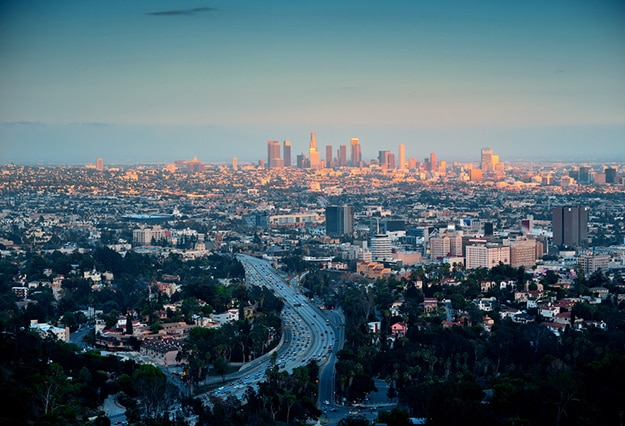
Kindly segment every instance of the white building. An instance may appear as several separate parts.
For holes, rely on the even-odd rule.
[[[599,270],[600,270],[604,273],[608,271],[610,256],[608,255],[601,255],[585,254],[578,257],[578,267],[583,269],[584,273],[588,276]]]
[[[466,246],[466,269],[473,269],[481,267],[487,268],[491,268],[498,265],[500,262],[504,264],[510,264],[510,246],[499,246],[475,245]]]
[[[388,259],[392,258],[391,242],[389,237],[384,234],[377,234],[371,238],[370,247],[371,255],[373,260],[379,260]]]
[[[50,324],[46,323],[40,323],[36,320],[31,320],[30,329],[39,333],[43,337],[51,335],[62,341],[66,342],[70,342],[70,331],[69,327],[56,327]]]

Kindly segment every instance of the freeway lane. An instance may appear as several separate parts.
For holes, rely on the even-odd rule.
[[[324,317],[323,311],[311,304],[307,298],[300,294],[296,282],[286,283],[267,261],[245,255],[236,255],[245,268],[247,284],[270,288],[284,303],[284,308],[282,313],[283,333],[282,341],[274,351],[278,353],[277,364],[280,370],[290,372],[297,367],[306,365],[310,360],[315,360],[319,363],[321,372],[331,356],[330,347],[335,345],[337,335],[331,322]],[[257,383],[263,380],[272,355],[270,353],[242,366],[239,372],[227,376],[226,380],[230,383],[209,392],[218,397],[233,396],[243,400],[246,389],[250,386],[257,388]],[[208,393],[199,397],[208,403]],[[219,378],[213,378],[208,381],[216,383]],[[319,383],[321,388],[325,383]]]
[[[249,284],[264,286],[273,290],[276,295],[282,299],[285,305],[283,312],[283,326],[291,331],[293,338],[283,344],[289,347],[279,356],[278,363],[279,367],[290,372],[294,368],[305,364],[313,358],[323,365],[329,349],[328,345],[333,345],[335,334],[333,329],[322,316],[320,311],[315,307],[311,305],[308,299],[299,293],[296,282],[286,283],[272,267],[266,261],[248,256],[239,255],[238,259],[242,262],[246,270],[246,278]]]

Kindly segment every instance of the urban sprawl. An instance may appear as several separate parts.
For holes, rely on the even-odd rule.
[[[267,158],[254,163],[209,164],[196,159],[146,165],[109,165],[101,158],[85,166],[31,166],[11,164],[0,165],[0,262],[3,400],[15,409],[0,413],[0,422],[38,424],[323,424],[358,425],[373,424],[617,424],[621,421],[625,356],[625,164],[503,162],[491,147],[480,150],[473,163],[448,162],[432,153],[422,160],[406,158],[403,144],[396,155],[387,150],[364,162],[358,138],[335,150],[328,144],[322,158],[313,132],[307,153],[292,159],[290,142],[268,141]]]

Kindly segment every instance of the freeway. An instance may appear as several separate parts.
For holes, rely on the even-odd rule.
[[[236,256],[244,265],[247,284],[270,288],[284,303],[284,308],[282,313],[283,333],[281,344],[273,351],[277,352],[277,365],[281,371],[292,372],[295,368],[305,365],[312,360],[316,360],[320,366],[320,394],[329,399],[333,393],[334,352],[343,338],[337,329],[335,317],[326,317],[330,314],[321,310],[299,292],[297,278],[288,283],[264,260],[245,255]],[[238,372],[227,376],[228,384],[211,391],[213,395],[223,397],[230,395],[243,399],[248,386],[257,387],[257,383],[264,380],[266,369],[272,356],[271,352],[243,366]],[[201,396],[204,401],[208,402],[208,394]]]
[[[280,369],[290,372],[296,367],[307,364],[312,358],[322,365],[327,361],[328,356],[332,349],[336,335],[332,326],[322,315],[320,310],[310,303],[308,299],[299,292],[296,279],[289,283],[285,282],[273,268],[266,261],[249,256],[239,255],[238,259],[242,262],[246,270],[246,278],[249,284],[270,288],[284,302],[283,317],[283,327],[291,332],[291,339],[285,339],[279,352],[278,363]]]

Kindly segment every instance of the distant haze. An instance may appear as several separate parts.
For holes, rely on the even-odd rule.
[[[271,2],[218,0],[204,4],[189,1],[151,0],[125,2],[35,1],[4,1],[0,5],[0,163],[92,163],[100,156],[108,163],[163,162],[196,157],[205,162],[227,162],[236,156],[242,163],[267,157],[266,140],[291,140],[293,157],[307,150],[311,130],[316,132],[318,146],[348,144],[351,137],[359,137],[365,161],[377,156],[378,149],[396,151],[400,142],[406,144],[406,156],[421,160],[432,152],[449,161],[479,161],[479,149],[489,145],[503,160],[624,161],[625,149],[625,2],[572,0],[508,2],[494,1],[359,1]]]

